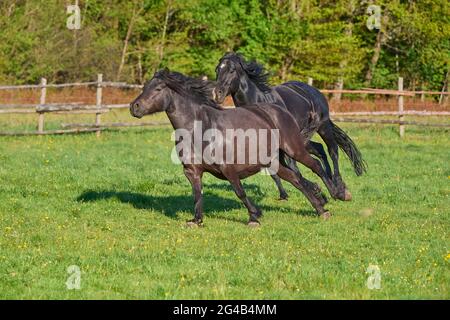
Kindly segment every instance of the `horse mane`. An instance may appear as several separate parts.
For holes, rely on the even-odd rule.
[[[212,98],[212,92],[215,86],[215,82],[211,81],[195,78],[190,77],[178,72],[170,71],[168,69],[164,69],[159,71],[154,76],[164,81],[170,88],[179,94],[183,97],[189,98],[197,103],[202,104],[218,109],[223,109]]]
[[[270,75],[269,73],[262,64],[258,63],[254,60],[246,61],[242,54],[231,52],[227,52],[220,60],[219,65],[223,60],[228,59],[236,63],[240,64],[242,68],[252,82],[262,91],[266,93],[271,90],[271,86],[269,80]]]

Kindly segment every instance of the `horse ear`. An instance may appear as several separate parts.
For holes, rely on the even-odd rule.
[[[170,70],[166,67],[163,69],[159,69],[161,70],[156,71],[154,76],[156,77],[161,76],[168,76],[170,74]]]

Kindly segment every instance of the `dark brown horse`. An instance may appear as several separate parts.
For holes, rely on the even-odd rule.
[[[351,160],[355,173],[359,176],[367,169],[360,152],[350,137],[330,120],[328,104],[324,96],[315,88],[299,81],[291,81],[272,87],[268,83],[268,75],[263,66],[254,61],[246,62],[242,55],[230,52],[224,55],[219,62],[216,69],[217,83],[214,93],[216,102],[222,103],[227,95],[231,95],[236,107],[240,107],[261,102],[276,104],[288,110],[296,120],[305,138],[307,150],[321,160],[327,172],[339,189],[337,198],[341,200],[351,200],[351,195],[341,177],[338,159],[338,148],[340,147]],[[309,140],[316,132],[320,135],[326,144],[333,163],[334,172],[331,174],[331,168],[322,144]],[[278,187],[281,198],[288,197],[277,175],[272,175]],[[300,174],[295,164],[291,159],[286,159],[290,168]]]
[[[202,197],[202,176],[204,172],[208,172],[220,179],[229,180],[236,194],[246,207],[250,216],[249,225],[253,226],[259,224],[258,220],[262,213],[248,198],[245,192],[240,180],[257,173],[264,168],[278,168],[278,175],[283,179],[291,183],[305,195],[320,216],[329,217],[330,213],[324,209],[326,199],[317,184],[311,182],[299,176],[282,162],[278,160],[280,153],[285,154],[308,167],[322,179],[332,195],[337,193],[336,187],[324,171],[319,161],[312,158],[305,148],[305,143],[296,122],[290,114],[282,108],[265,103],[236,109],[223,110],[208,97],[209,83],[191,78],[167,70],[163,70],[156,73],[152,79],[145,85],[143,91],[130,105],[130,112],[135,117],[140,118],[145,115],[165,111],[176,132],[187,132],[189,136],[178,137],[176,144],[178,151],[182,144],[183,154],[178,153],[184,168],[184,173],[192,185],[195,204],[195,215],[193,220],[188,221],[188,225],[201,225],[203,220]],[[234,136],[230,139],[224,139],[219,146],[224,148],[223,157],[212,163],[203,158],[196,160],[196,152],[186,153],[186,141],[191,150],[200,150],[202,156],[212,140],[203,138],[199,147],[195,144],[196,126],[199,122],[201,126],[201,136],[205,137],[207,131],[213,129],[226,136],[229,130],[241,130],[274,131],[279,132],[278,146],[274,149],[272,142],[268,140],[263,143],[259,139],[256,147],[259,155],[261,147],[275,155],[268,163],[263,163],[260,158],[256,163],[249,161],[251,146],[255,147],[255,143],[245,138],[244,143],[237,144],[237,148],[245,152],[244,162],[237,159],[238,153],[234,153],[238,137]],[[231,158],[224,157],[228,150],[233,150]]]

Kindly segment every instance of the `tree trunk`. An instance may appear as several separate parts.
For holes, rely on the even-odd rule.
[[[344,79],[346,75],[346,69],[348,65],[348,61],[346,57],[347,57],[349,53],[348,54],[344,54],[344,58],[340,61],[340,74],[334,86],[335,90],[341,90],[343,89],[343,85]],[[346,27],[345,34],[346,37],[351,38],[353,34],[353,23],[350,21]],[[342,95],[341,93],[336,93],[332,96],[334,100],[340,100]],[[352,15],[353,13],[353,8],[352,6],[351,13]]]
[[[134,7],[132,16],[129,23],[127,33],[124,42],[124,44],[121,56],[121,60],[116,77],[117,82],[120,78],[125,62],[125,60],[128,48],[129,41],[132,34],[133,29],[136,18],[138,17],[142,9],[138,10],[137,12],[135,8]]]
[[[78,35],[78,31],[76,28],[74,31],[73,29],[74,43],[74,57],[77,57],[78,55],[78,41],[79,43]],[[79,7],[79,0],[76,0],[75,3],[76,6]]]
[[[343,90],[343,85],[344,81],[342,77],[339,77],[339,78],[335,84],[334,86],[335,90]],[[342,96],[342,94],[341,92],[337,92],[333,94],[332,99],[335,101],[340,101]]]
[[[12,14],[15,8],[15,3],[12,3],[8,9],[7,12],[6,17],[9,18]]]
[[[142,84],[143,84],[144,80],[143,81],[144,75],[143,76],[142,58],[142,53],[140,44],[139,42],[137,43],[138,47],[138,71],[139,83]]]
[[[168,1],[166,9],[165,19],[164,22],[160,45],[158,49],[159,62],[158,63],[157,68],[159,68],[164,57],[164,51],[166,39],[167,29],[169,20],[171,13],[171,1]]]
[[[292,65],[294,60],[290,57],[289,56],[285,58],[283,63],[281,67],[280,77],[282,82],[285,82],[287,79],[288,72]]]
[[[380,30],[377,35],[373,55],[371,59],[370,64],[365,77],[367,87],[368,86],[370,86],[373,77],[373,73],[375,69],[375,67],[379,59],[381,51],[382,43],[384,40],[384,35],[382,31]]]
[[[446,92],[448,89],[448,84],[450,68],[447,71],[443,86],[441,93],[442,92]],[[448,100],[448,95],[441,94],[439,98],[439,104],[443,104],[442,103],[446,104]]]

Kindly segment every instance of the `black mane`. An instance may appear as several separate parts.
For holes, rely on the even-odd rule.
[[[262,64],[260,64],[253,60],[247,62],[241,53],[227,52],[220,60],[219,65],[223,60],[228,59],[235,63],[240,64],[242,68],[246,73],[250,79],[261,91],[266,92],[270,92],[271,88],[269,81],[270,74],[267,71]]]
[[[215,82],[211,81],[194,78],[190,77],[178,72],[172,72],[166,69],[159,71],[154,76],[162,80],[173,90],[182,96],[188,98],[192,99],[196,102],[200,104],[204,104],[218,109],[222,109],[212,98],[212,91],[215,86]]]

